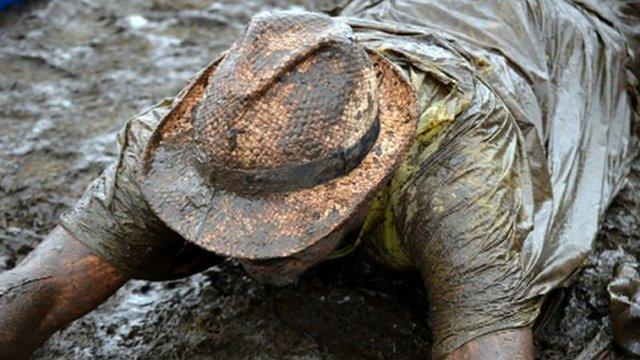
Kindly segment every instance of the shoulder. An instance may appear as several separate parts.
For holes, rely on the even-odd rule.
[[[165,98],[165,99],[144,110],[127,121],[118,134],[118,143],[120,158],[124,156],[133,156],[137,161],[141,159],[142,154],[154,132],[160,124],[162,120],[171,110],[173,102],[173,98]]]

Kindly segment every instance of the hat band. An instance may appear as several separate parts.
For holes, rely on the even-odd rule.
[[[334,152],[323,158],[303,163],[289,164],[263,169],[245,169],[231,168],[217,163],[213,160],[201,161],[206,155],[196,149],[196,156],[199,160],[196,166],[201,176],[207,180],[210,186],[215,188],[250,194],[292,191],[316,186],[347,174],[360,164],[378,138],[380,127],[379,119],[376,119],[362,138],[349,148]]]

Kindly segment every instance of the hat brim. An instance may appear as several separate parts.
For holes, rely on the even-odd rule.
[[[189,241],[217,254],[242,259],[265,259],[289,256],[303,251],[345,224],[373,196],[375,192],[392,174],[413,140],[418,116],[418,104],[415,92],[407,79],[396,66],[374,51],[368,51],[378,75],[379,89],[379,112],[380,130],[378,138],[369,152],[357,167],[346,175],[314,187],[283,193],[271,193],[263,196],[245,195],[209,187],[196,170],[193,153],[193,130],[190,123],[191,110],[202,97],[208,81],[222,57],[213,62],[197,75],[195,80],[181,92],[168,114],[161,122],[150,139],[143,158],[144,164],[139,180],[142,191],[151,208],[166,225]]]

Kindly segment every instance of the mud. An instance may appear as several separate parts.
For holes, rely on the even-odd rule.
[[[318,6],[306,1],[265,0],[237,1],[169,0],[95,1],[97,0],[30,2],[0,14],[0,271],[12,268],[56,225],[60,213],[74,203],[86,186],[115,155],[115,133],[127,118],[182,88],[188,78],[226,47],[253,13],[264,9]],[[390,273],[367,262],[361,254],[343,260],[330,262],[305,275],[297,284],[281,289],[265,287],[248,278],[235,262],[227,262],[191,278],[165,283],[131,282],[97,310],[53,337],[33,358],[40,359],[136,358],[311,359],[427,359],[430,341],[425,319],[426,298],[417,274],[401,275]],[[597,243],[597,248],[567,288],[560,291],[549,305],[550,313],[536,333],[536,352],[539,359],[596,358],[624,358],[620,353],[609,353],[611,334],[606,288],[616,263],[624,257],[640,255],[640,160],[627,184],[610,209]]]

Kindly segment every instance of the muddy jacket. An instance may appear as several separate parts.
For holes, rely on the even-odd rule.
[[[384,55],[402,68],[418,92],[422,111],[414,144],[388,186],[380,191],[360,236],[360,242],[384,262],[398,269],[415,268],[421,271],[428,291],[430,325],[435,335],[435,356],[445,355],[471,339],[494,331],[529,326],[536,319],[543,296],[564,282],[577,269],[591,248],[606,208],[622,184],[635,150],[633,98],[634,77],[630,71],[635,30],[623,22],[615,2],[599,7],[587,1],[537,0],[523,1],[353,1],[340,13],[353,28],[360,42]],[[174,104],[170,98],[128,121],[119,137],[120,152],[117,161],[92,183],[79,203],[62,217],[62,226],[104,258],[131,277],[156,280],[184,276],[202,269],[214,256],[190,244],[168,229],[150,210],[136,182],[141,153],[153,130]]]

